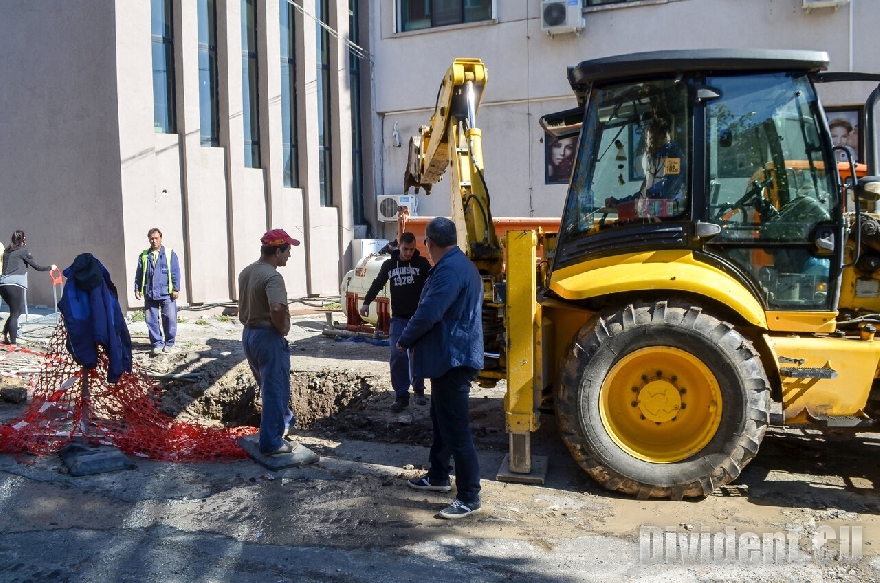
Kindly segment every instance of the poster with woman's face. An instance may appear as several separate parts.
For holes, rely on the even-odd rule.
[[[861,157],[861,145],[859,135],[859,121],[861,117],[859,109],[835,108],[828,107],[825,111],[833,145],[837,148],[834,152],[835,159],[841,162],[847,162],[847,151],[851,155],[854,162],[858,162]],[[845,148],[845,151],[838,148]]]
[[[545,184],[568,184],[572,173],[577,136],[576,135],[562,138],[556,138],[545,132]]]

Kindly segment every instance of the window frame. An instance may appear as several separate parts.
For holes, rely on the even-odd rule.
[[[352,211],[354,224],[365,224],[364,207],[363,137],[361,108],[362,104],[361,77],[361,68],[360,57],[353,51],[349,50],[349,90],[351,102],[352,152]],[[359,23],[361,12],[360,0],[349,0],[349,39],[356,44],[360,44],[361,37]]]
[[[395,0],[395,10],[396,24],[395,29],[397,33],[407,33],[430,30],[438,28],[478,24],[497,21],[497,0]],[[444,22],[437,22],[435,17],[434,2],[458,2],[458,19],[449,20]],[[414,20],[406,17],[408,2],[421,2],[431,7],[427,9],[429,14],[427,23],[425,18],[420,19],[424,25],[407,25],[408,20]],[[472,11],[488,9],[489,15],[485,18],[476,18],[468,19],[467,14],[468,8],[467,3],[479,2],[480,6],[470,7]]]
[[[333,112],[332,107],[331,56],[332,46],[329,33],[322,25],[332,26],[330,15],[330,0],[316,0],[316,58],[317,116],[319,132],[318,137],[319,196],[321,206],[333,206],[333,179],[332,133],[333,129],[332,118]]]
[[[261,168],[260,133],[260,99],[259,90],[260,80],[259,69],[258,32],[259,14],[256,0],[241,0],[242,58],[242,72],[243,112],[242,116],[244,145],[244,166],[251,168]],[[248,10],[252,10],[250,26],[248,20]]]
[[[298,140],[299,123],[298,100],[297,55],[296,50],[297,20],[295,7],[286,0],[280,0],[280,31],[281,35],[280,44],[281,48],[280,61],[281,68],[282,140],[282,156],[284,160],[283,173],[284,186],[288,188],[296,188],[300,186]]]
[[[177,134],[175,59],[174,28],[174,0],[151,0],[151,44],[153,77],[154,121],[154,131],[158,133]],[[161,2],[162,22],[157,23],[154,18]],[[158,23],[162,25],[161,34],[157,34],[156,27]],[[157,49],[161,54],[161,62],[157,63]],[[161,74],[161,82],[156,78]],[[160,87],[165,89],[160,94]]]
[[[199,27],[201,29],[203,7],[211,12],[205,13],[206,25],[206,31],[199,30],[198,48],[200,123],[200,144],[204,147],[219,147],[220,142],[219,81],[217,58],[218,54],[217,33],[217,11],[216,0],[198,0],[197,7]],[[204,73],[207,77],[208,87],[202,88],[202,57],[206,60],[207,67]],[[205,99],[209,100],[209,112],[202,111]],[[202,33],[206,35],[206,42],[202,42]]]

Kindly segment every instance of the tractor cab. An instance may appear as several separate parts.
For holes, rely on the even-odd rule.
[[[804,51],[717,50],[713,51],[667,51],[590,60],[568,69],[569,80],[580,103],[577,109],[543,118],[545,129],[552,133],[571,132],[579,118],[580,141],[549,282],[550,294],[565,299],[601,301],[598,294],[576,287],[570,275],[600,265],[610,257],[640,265],[654,261],[668,263],[693,261],[712,266],[725,275],[713,284],[740,288],[757,300],[761,311],[830,313],[836,311],[846,238],[845,195],[838,170],[838,161],[814,84],[815,76],[828,65],[826,53]],[[611,292],[640,291],[635,277]],[[852,157],[842,154],[852,176],[857,173]],[[660,287],[680,289],[672,279]],[[665,253],[663,257],[645,258],[644,253]]]
[[[850,151],[834,142],[814,85],[825,81],[880,81],[880,74],[823,73],[829,62],[826,53],[805,51],[711,50],[644,53],[586,61],[567,70],[579,107],[542,118],[545,129],[554,136],[579,135],[574,167],[552,261],[537,295],[542,351],[540,363],[559,362],[555,369],[536,368],[541,386],[552,384],[553,405],[562,438],[581,467],[606,488],[645,498],[702,497],[734,479],[756,454],[770,421],[771,400],[779,404],[784,422],[829,427],[868,427],[880,421],[880,381],[875,380],[880,346],[874,339],[880,320],[880,218],[860,203],[880,198],[880,178],[863,175],[876,167],[874,118],[880,87],[867,98],[863,131],[869,167],[857,166]]]

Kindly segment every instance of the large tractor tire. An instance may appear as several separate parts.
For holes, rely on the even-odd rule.
[[[703,313],[699,307],[657,304],[635,304],[601,313],[582,327],[563,360],[555,397],[556,412],[562,438],[581,467],[602,486],[644,499],[702,497],[738,477],[744,466],[756,455],[769,421],[769,384],[757,351],[732,325]]]

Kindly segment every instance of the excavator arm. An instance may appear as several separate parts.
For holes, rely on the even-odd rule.
[[[476,115],[487,80],[487,71],[481,60],[470,58],[456,58],[446,73],[440,87],[434,112],[428,125],[420,127],[419,135],[410,138],[408,159],[404,179],[404,191],[424,189],[426,195],[450,168],[452,213],[459,235],[458,244],[484,275],[495,276],[502,272],[502,251],[492,220],[488,190],[484,179],[481,132],[476,126]]]

